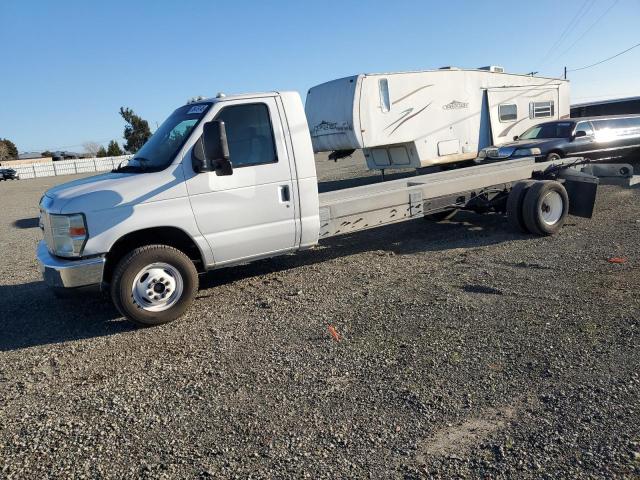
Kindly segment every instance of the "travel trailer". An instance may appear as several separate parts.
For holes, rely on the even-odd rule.
[[[548,120],[555,120],[570,117],[569,84],[568,80],[505,73],[501,67],[491,66],[478,69],[466,70],[450,67],[429,71],[374,74],[361,74],[324,83],[310,89],[307,96],[305,110],[309,125],[314,152],[334,152],[331,158],[339,158],[356,149],[363,149],[369,169],[419,168],[434,165],[458,163],[475,159],[483,148],[508,142],[533,125]]]

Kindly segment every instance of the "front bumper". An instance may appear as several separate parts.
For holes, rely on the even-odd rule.
[[[52,287],[72,288],[92,286],[98,286],[102,283],[105,261],[105,257],[96,257],[84,259],[65,259],[54,256],[50,254],[44,241],[42,241],[38,244],[37,251],[37,257],[42,275],[45,282]]]

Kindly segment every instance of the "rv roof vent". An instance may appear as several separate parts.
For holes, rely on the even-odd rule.
[[[480,67],[479,70],[484,70],[495,73],[504,73],[504,67],[491,65],[492,66],[488,66]]]
[[[442,66],[444,67],[440,67],[439,70],[460,70],[460,68],[459,67],[451,66]]]

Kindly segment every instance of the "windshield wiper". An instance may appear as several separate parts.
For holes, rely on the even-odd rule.
[[[135,157],[131,160],[136,160],[140,162],[140,167],[144,169],[146,169],[147,168],[146,163],[150,161],[146,158],[142,157]]]
[[[112,173],[143,172],[148,168],[146,164],[149,160],[143,157],[135,157],[131,159],[127,161],[137,160],[141,163],[138,165],[133,165],[129,164],[125,165],[121,165],[127,160],[123,160],[116,168],[112,170]]]
[[[112,173],[141,173],[145,171],[146,170],[142,167],[137,165],[128,165],[120,166],[120,165],[114,169],[111,170]]]

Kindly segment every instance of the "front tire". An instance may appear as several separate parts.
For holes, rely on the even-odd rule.
[[[555,152],[550,152],[546,157],[546,161],[557,161],[561,159],[562,157],[559,153]]]
[[[111,284],[111,297],[117,309],[127,318],[138,326],[148,327],[170,322],[181,316],[190,305],[198,289],[198,275],[192,260],[180,250],[166,245],[149,245],[137,248],[121,259],[114,272]]]

